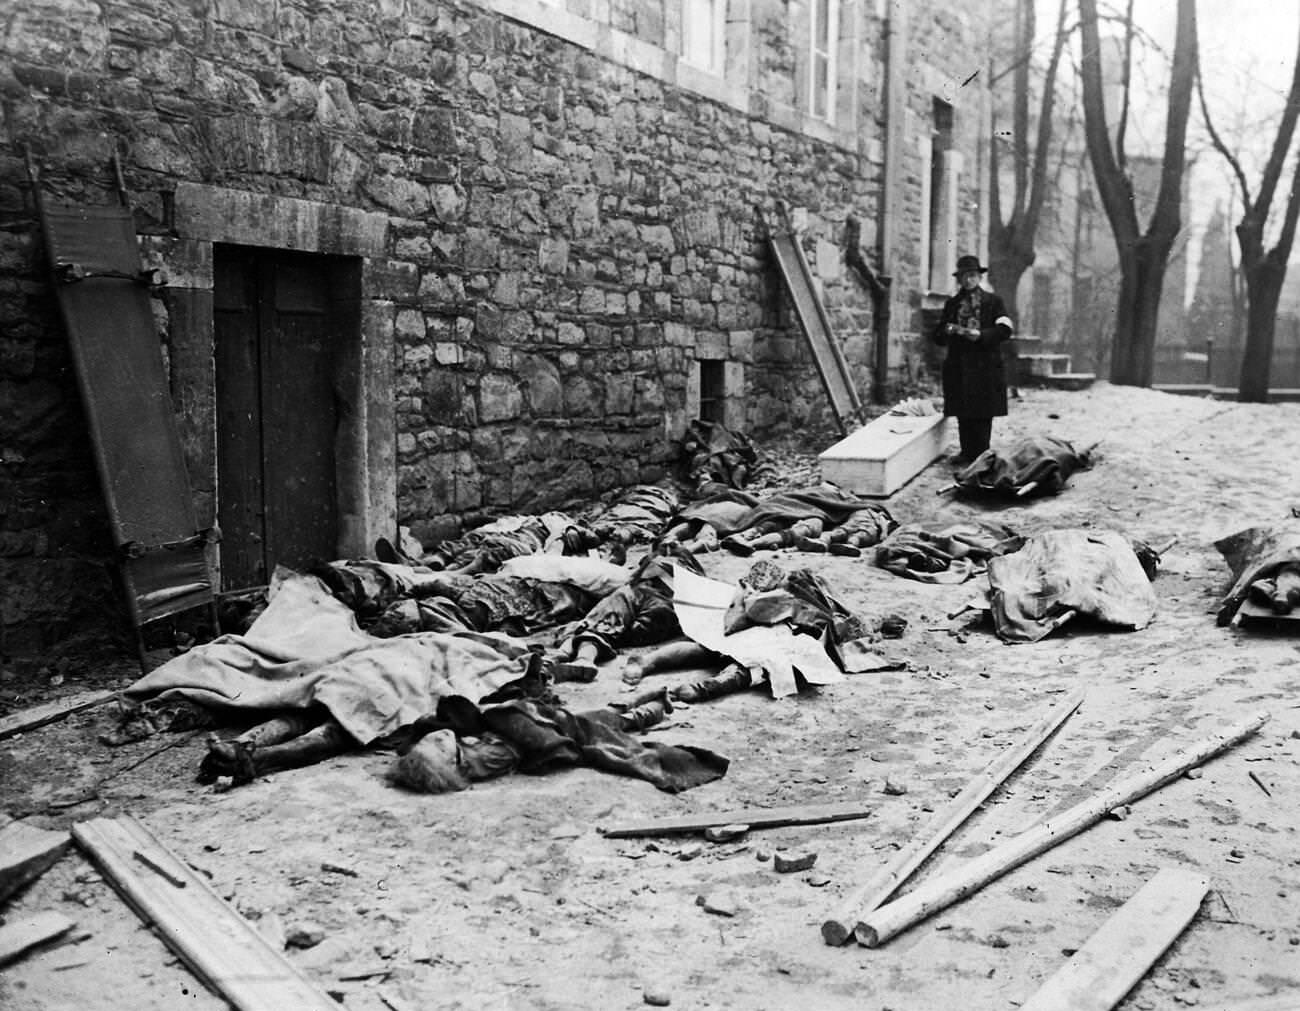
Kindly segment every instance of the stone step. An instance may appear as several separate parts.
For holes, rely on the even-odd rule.
[[[1044,377],[1064,372],[1070,372],[1071,358],[1070,354],[1052,353],[1030,353],[1017,355],[1017,360],[1021,374],[1028,377]]]
[[[1096,380],[1096,373],[1086,372],[1060,372],[1045,376],[1039,377],[1043,384],[1049,387],[1064,390],[1081,390],[1090,387]]]

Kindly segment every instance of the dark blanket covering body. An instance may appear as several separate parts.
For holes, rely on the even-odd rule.
[[[989,559],[1018,549],[1024,541],[1012,529],[998,524],[967,521],[947,524],[905,523],[892,531],[877,547],[875,559],[878,566],[898,575],[924,582],[939,583],[960,583],[983,570]]]
[[[960,492],[1013,496],[1030,495],[1035,496],[1059,493],[1072,473],[1090,466],[1089,455],[1074,448],[1068,441],[1050,436],[1036,436],[1023,439],[1004,452],[988,449],[954,477]]]
[[[839,525],[855,512],[864,509],[880,510],[880,503],[852,495],[832,485],[823,485],[813,488],[776,494],[761,500],[755,507],[740,517],[736,524],[736,530],[757,529],[761,531],[782,529],[802,520],[819,518],[828,529]]]

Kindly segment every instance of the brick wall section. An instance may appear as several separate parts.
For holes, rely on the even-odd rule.
[[[883,42],[874,2],[862,6],[864,60],[855,148],[775,125],[765,111],[792,100],[789,42],[779,31],[788,4],[753,0],[749,111],[707,100],[468,1],[388,0],[331,3],[31,0],[8,14],[0,58],[0,553],[6,649],[43,646],[89,624],[108,607],[107,531],[65,341],[40,260],[40,243],[21,155],[30,146],[53,196],[90,202],[111,200],[109,158],[118,150],[142,234],[168,235],[171,193],[182,180],[387,213],[390,267],[411,277],[404,300],[368,308],[366,330],[393,334],[399,520],[425,539],[453,532],[465,518],[531,509],[664,475],[686,418],[686,390],[697,347],[722,345],[745,369],[746,427],[756,436],[829,428],[828,407],[763,248],[758,207],[770,212],[779,198],[796,208],[813,259],[819,241],[836,247],[846,214],[874,222],[879,189]],[[861,389],[869,388],[870,305],[851,275],[828,269],[822,291]],[[652,43],[677,33],[661,4],[606,4],[613,26]],[[944,4],[945,16],[966,30],[978,19]],[[166,315],[160,302],[160,332],[166,352]]]

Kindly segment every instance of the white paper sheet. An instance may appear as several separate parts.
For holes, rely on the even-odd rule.
[[[767,671],[773,697],[779,698],[794,694],[798,691],[794,673],[796,669],[810,684],[825,685],[843,680],[843,676],[828,655],[819,640],[806,634],[795,634],[788,624],[750,627],[728,635],[725,631],[725,615],[738,590],[735,585],[703,577],[679,567],[674,568],[674,607],[684,634],[701,645],[749,667],[761,667]]]

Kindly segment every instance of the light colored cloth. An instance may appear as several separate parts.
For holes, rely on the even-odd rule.
[[[362,745],[368,744],[435,711],[439,697],[458,694],[474,702],[524,675],[527,659],[468,636],[431,632],[381,639],[362,632],[351,610],[335,598],[318,578],[294,573],[286,575],[271,586],[268,606],[244,635],[225,635],[170,660],[128,687],[124,693],[138,700],[163,700],[181,697],[205,706],[245,710],[301,709],[320,703]]]
[[[630,570],[601,558],[586,556],[572,556],[552,554],[523,555],[509,559],[502,564],[500,571],[502,575],[570,584],[602,598],[629,583],[632,574]]]
[[[1075,529],[1050,530],[1027,539],[1021,550],[988,560],[989,601],[998,636],[1009,642],[1037,642],[1069,620],[1082,617],[1132,630],[1145,628],[1155,616],[1157,601],[1155,591],[1129,540],[1118,532]]]

